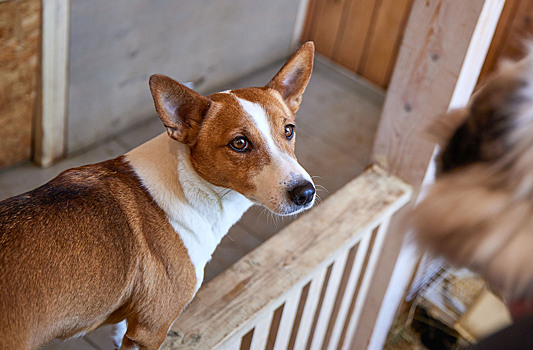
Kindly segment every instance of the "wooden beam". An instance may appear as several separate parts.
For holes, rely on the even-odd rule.
[[[42,14],[42,48],[41,79],[41,107],[36,120],[36,129],[34,139],[34,161],[43,167],[49,166],[65,155],[66,114],[67,110],[68,64],[69,14],[70,0],[47,0],[42,2],[43,9]]]
[[[444,114],[452,106],[464,105],[472,92],[486,55],[505,0],[432,0],[416,0],[413,6],[389,88],[373,148],[373,160],[415,187],[415,192],[421,187],[436,146],[424,134],[429,125]],[[360,325],[352,343],[352,348],[367,348],[370,341],[378,349],[387,333],[379,333],[378,338],[371,339],[374,330],[388,329],[396,311],[397,306],[408,282],[411,278],[418,257],[411,252],[410,257],[402,256],[403,266],[397,266],[393,279],[397,285],[387,288],[407,229],[405,223],[410,211],[408,206],[393,217],[388,234],[371,288],[374,292],[370,294],[361,317],[366,323]],[[384,293],[388,290],[396,293],[388,293],[388,298],[397,299],[396,304],[387,300],[383,303]],[[374,325],[378,314],[381,324]],[[389,305],[386,310],[381,305]],[[416,194],[411,202],[416,201]]]

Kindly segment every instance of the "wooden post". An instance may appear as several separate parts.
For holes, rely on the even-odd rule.
[[[36,119],[36,130],[34,138],[34,161],[44,167],[50,166],[54,161],[63,157],[65,153],[65,145],[68,75],[69,6],[70,0],[42,0],[42,48],[40,110]]]
[[[373,160],[414,187],[415,194],[410,204],[393,217],[371,286],[372,291],[366,301],[361,317],[361,321],[352,342],[352,349],[381,348],[402,296],[412,276],[415,263],[418,259],[413,250],[405,249],[401,258],[402,266],[396,266],[395,275],[391,278],[407,229],[405,223],[427,171],[436,146],[423,134],[428,126],[450,108],[464,105],[472,93],[487,52],[505,0],[415,0],[388,91],[375,140],[373,151]],[[383,301],[386,290],[388,299]],[[392,279],[396,285],[388,285]],[[379,323],[375,324],[379,314]]]

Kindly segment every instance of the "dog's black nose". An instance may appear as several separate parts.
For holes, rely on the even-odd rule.
[[[293,203],[299,206],[305,205],[309,203],[314,199],[315,189],[312,183],[308,181],[299,184],[294,187],[288,191],[289,197]]]

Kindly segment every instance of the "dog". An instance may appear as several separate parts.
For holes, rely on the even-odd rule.
[[[504,62],[497,73],[473,95],[466,108],[451,112],[430,128],[430,133],[435,136],[442,149],[438,157],[438,175],[426,198],[416,207],[413,216],[415,235],[422,244],[436,254],[443,256],[454,265],[466,267],[478,273],[487,280],[490,286],[502,295],[511,307],[511,312],[515,318],[526,305],[533,306],[533,206],[533,57],[531,53],[519,62]]]
[[[127,331],[116,341],[120,349],[158,349],[164,340],[168,330],[181,311],[192,299],[202,283],[205,266],[221,239],[250,206],[258,203],[278,215],[293,215],[310,208],[315,202],[315,188],[310,176],[297,161],[294,153],[295,135],[295,114],[299,107],[313,68],[314,44],[307,41],[287,62],[266,86],[232,90],[203,96],[166,76],[152,75],[149,84],[156,110],[167,132],[115,159],[68,170],[37,189],[0,202],[0,349],[35,349],[53,339],[80,336],[103,325],[120,323]]]

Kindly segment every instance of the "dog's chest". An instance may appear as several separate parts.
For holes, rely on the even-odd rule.
[[[188,149],[184,146],[169,139],[163,134],[127,154],[126,157],[152,198],[165,213],[168,221],[186,247],[190,260],[194,266],[197,279],[196,290],[200,287],[203,280],[205,266],[210,259],[216,247],[230,228],[252,204],[248,199],[236,192],[210,185],[200,178],[191,166]]]

